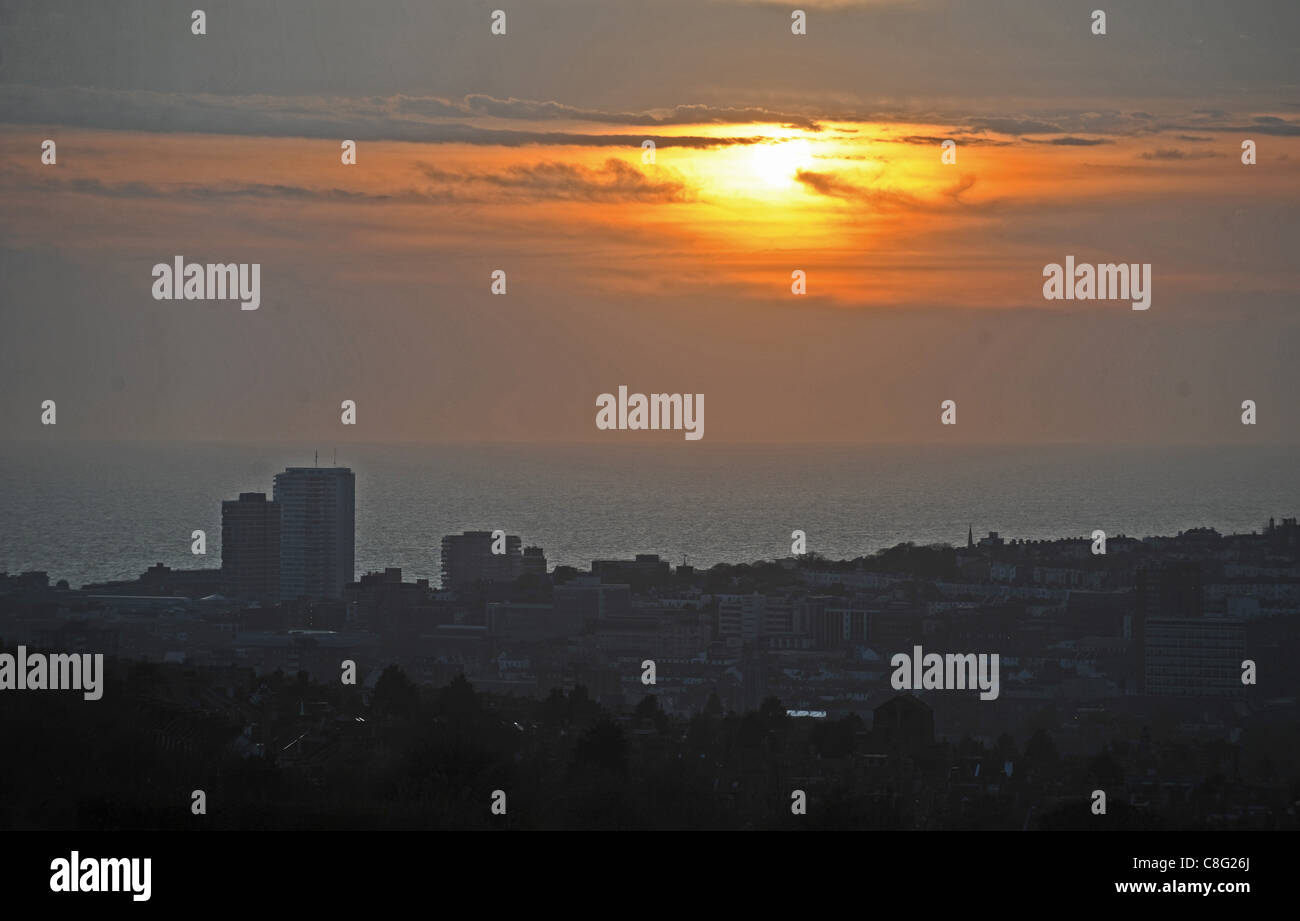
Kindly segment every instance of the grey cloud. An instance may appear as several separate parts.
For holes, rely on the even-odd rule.
[[[1108,139],[1084,138],[1069,136],[1061,137],[1044,140],[1026,139],[1026,143],[1045,144],[1059,146],[1095,146],[1114,142]]]
[[[500,172],[450,172],[425,163],[419,164],[421,172],[430,179],[453,186],[489,187],[524,194],[528,197],[599,202],[629,201],[648,202],[672,202],[691,201],[694,196],[685,183],[677,179],[658,180],[652,178],[624,161],[610,158],[597,170],[574,164],[550,161],[529,165],[514,165]]]
[[[917,199],[906,193],[895,190],[862,186],[842,178],[835,173],[800,169],[796,173],[795,179],[816,193],[830,197],[856,201],[881,209],[912,207],[917,204]]]
[[[1208,151],[1194,152],[1184,151],[1177,148],[1159,148],[1155,150],[1139,153],[1138,158],[1146,160],[1189,160],[1213,158],[1218,155]]]
[[[1201,124],[1169,126],[1169,130],[1186,130],[1241,134],[1245,136],[1253,133],[1268,136],[1300,136],[1300,123],[1289,122],[1278,119],[1274,119],[1247,125],[1219,125]]]
[[[1020,136],[1031,134],[1059,134],[1065,130],[1061,125],[1049,122],[1026,118],[1008,117],[973,119],[968,125],[968,129],[976,131],[991,131],[996,133]]]
[[[45,190],[117,199],[156,199],[170,201],[203,201],[281,199],[324,202],[367,203],[435,202],[453,200],[445,191],[408,189],[389,194],[377,194],[337,188],[313,188],[280,184],[252,183],[229,183],[209,185],[181,184],[157,184],[138,181],[111,183],[92,178],[74,178],[64,179],[43,177],[39,186]],[[31,177],[17,170],[7,169],[0,173],[0,186],[32,186]]]
[[[900,143],[919,145],[939,145],[945,140],[954,140],[959,146],[1010,146],[1012,142],[976,136],[961,135],[955,133],[949,136],[932,136],[914,135],[889,139],[880,139]]]
[[[885,187],[862,185],[833,172],[805,170],[797,170],[795,179],[812,191],[825,196],[863,204],[878,211],[908,210],[915,211],[936,211],[949,210],[955,206],[971,208],[960,197],[977,183],[977,177],[971,174],[964,174],[953,184],[941,190],[943,201],[925,200],[909,193]],[[995,200],[976,206],[981,210],[989,210],[1000,206],[1000,202]]]
[[[1216,111],[1201,118],[1154,120],[1145,112],[1126,114],[1115,111],[1062,112],[1047,116],[1025,113],[997,117],[969,116],[952,123],[943,113],[900,109],[858,110],[834,106],[814,116],[766,108],[691,104],[639,112],[582,108],[551,100],[529,100],[470,94],[460,99],[409,95],[330,97],[198,94],[77,87],[46,87],[0,84],[0,122],[156,132],[180,132],[262,136],[452,143],[505,146],[560,145],[599,147],[638,147],[647,135],[537,130],[536,124],[548,121],[652,128],[703,124],[717,125],[768,122],[819,131],[827,121],[905,123],[950,122],[953,138],[964,144],[1002,145],[1010,142],[981,136],[989,132],[1027,139],[1033,135],[1112,136],[1189,131],[1240,132],[1279,135],[1300,135],[1300,124],[1267,115],[1255,116],[1249,128],[1212,121],[1224,115]],[[760,137],[654,136],[659,147],[709,148],[762,142]],[[466,122],[486,118],[533,122],[532,127],[504,128]],[[933,138],[923,135],[899,139],[905,143],[931,143]],[[1060,144],[1095,142],[1056,140]]]
[[[759,122],[779,123],[808,130],[822,130],[817,121],[804,115],[779,112],[759,107],[735,107],[694,104],[677,105],[663,114],[648,112],[613,112],[572,106],[553,101],[524,100],[515,98],[499,99],[481,94],[466,95],[462,103],[437,100],[463,114],[535,120],[558,119],[598,123],[645,126],[670,126],[704,124],[743,124]]]
[[[111,183],[92,178],[42,178],[42,189],[117,199],[152,199],[201,202],[274,199],[357,204],[404,204],[483,201],[503,194],[532,199],[575,200],[594,202],[679,202],[695,200],[693,191],[680,178],[653,179],[626,162],[610,157],[601,167],[594,169],[568,163],[549,161],[531,165],[514,165],[501,172],[458,172],[441,169],[426,163],[417,164],[420,173],[434,184],[424,189],[408,188],[388,193],[375,193],[337,188],[313,188],[283,184],[229,183],[211,185],[177,184],[154,184],[138,181]],[[13,168],[0,171],[0,187],[31,186],[31,176]]]
[[[516,147],[532,145],[639,148],[646,136],[485,128],[461,123],[432,120],[435,105],[446,101],[405,97],[387,99],[365,98],[233,97],[69,88],[52,89],[3,85],[0,89],[0,122],[15,124],[62,124],[93,128],[158,132],[184,132],[262,136],[453,143]],[[702,149],[761,142],[761,137],[653,136],[658,146]],[[422,105],[426,111],[411,113]]]

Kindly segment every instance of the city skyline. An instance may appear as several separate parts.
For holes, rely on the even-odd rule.
[[[343,453],[356,477],[354,574],[393,566],[438,580],[438,543],[450,532],[501,528],[545,549],[552,564],[582,565],[608,554],[659,553],[665,557],[732,563],[785,556],[792,527],[807,530],[809,551],[849,559],[908,541],[960,543],[968,525],[1034,539],[1086,534],[1098,526],[1112,534],[1155,535],[1208,526],[1242,534],[1295,507],[1295,493],[1288,485],[1295,458],[1289,450],[1240,446],[1229,449],[1143,448],[884,446],[865,453],[853,446],[820,447],[811,451],[709,445],[703,454],[681,455],[679,446],[586,448],[355,446]],[[209,555],[222,553],[225,505],[248,493],[273,498],[274,476],[311,460],[311,452],[268,450],[259,446],[101,445],[91,449],[48,443],[41,448],[12,445],[4,454],[11,489],[5,490],[6,509],[22,524],[0,538],[0,569],[43,569],[82,583],[130,578],[159,561],[183,570],[204,561],[191,553],[191,530],[205,529]],[[86,531],[80,523],[86,515],[128,523],[138,536],[125,558],[109,532]],[[82,474],[87,464],[119,484],[111,493],[100,492]],[[746,494],[769,497],[758,506],[743,501]],[[790,485],[806,478],[819,488]]]
[[[811,555],[738,565],[676,565],[651,554],[592,560],[589,570],[524,568],[516,542],[510,564],[483,569],[491,531],[446,536],[453,587],[439,590],[394,568],[363,574],[341,597],[258,605],[211,593],[211,571],[178,572],[154,566],[136,582],[67,589],[40,572],[0,575],[0,689],[25,695],[0,711],[8,729],[22,729],[59,706],[80,729],[13,770],[29,790],[44,790],[52,765],[100,720],[132,740],[133,762],[184,765],[182,784],[203,798],[183,818],[166,783],[133,781],[124,761],[110,759],[71,783],[75,794],[130,804],[129,828],[395,827],[395,816],[423,828],[543,828],[1178,829],[1281,829],[1294,827],[1296,678],[1288,653],[1300,604],[1300,524],[1286,516],[1246,535],[1201,528],[1166,537],[1020,541],[996,534],[955,547],[902,544],[865,558],[836,562]],[[49,649],[104,650],[84,691],[99,710],[68,709],[56,695],[83,686],[42,678]],[[10,809],[52,828],[98,828],[114,814],[47,804]],[[267,803],[249,774],[274,779],[279,793]]]

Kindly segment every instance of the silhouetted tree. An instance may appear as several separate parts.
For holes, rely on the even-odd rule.
[[[1013,737],[1007,733],[1002,733],[996,741],[994,750],[998,757],[1002,761],[1016,761],[1018,754]]]
[[[700,751],[710,747],[717,740],[717,721],[703,713],[692,716],[689,722],[685,742],[686,746],[691,750]]]
[[[858,730],[864,725],[856,715],[851,714],[841,719],[832,721],[819,720],[810,733],[810,742],[822,758],[842,758],[852,754],[856,747]]]
[[[1059,758],[1056,747],[1051,737],[1046,731],[1039,729],[1031,737],[1026,747],[1023,760],[1027,769],[1042,777],[1052,775],[1056,770],[1059,762]]]
[[[592,700],[586,687],[581,684],[577,684],[570,693],[568,704],[568,713],[570,721],[580,721],[595,718],[601,711],[599,704]]]
[[[480,703],[471,683],[463,673],[453,678],[451,682],[439,692],[438,701],[439,707],[446,716],[457,718],[467,718],[477,715],[480,709]]]
[[[744,714],[740,719],[735,739],[738,746],[747,749],[757,748],[767,734],[767,729],[757,712],[751,711]]]
[[[562,689],[558,687],[553,687],[542,705],[542,719],[551,725],[559,725],[566,721],[568,713],[568,703]]]
[[[764,699],[760,705],[758,713],[759,718],[764,727],[770,729],[784,724],[787,719],[786,711],[779,699],[773,695]]]
[[[1100,788],[1113,790],[1121,786],[1124,780],[1124,773],[1122,768],[1109,752],[1104,751],[1093,759],[1088,768],[1087,778],[1090,783],[1095,783]]]
[[[419,692],[416,686],[396,664],[385,667],[377,682],[372,700],[372,706],[379,714],[409,718],[414,716],[419,702]]]
[[[628,762],[627,741],[622,729],[610,720],[606,719],[599,721],[586,731],[578,741],[574,749],[575,763],[601,768],[621,776],[626,774]]]
[[[652,719],[661,712],[658,700],[653,694],[647,694],[638,704],[633,712],[636,719]]]

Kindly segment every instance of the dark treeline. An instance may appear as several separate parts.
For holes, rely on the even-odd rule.
[[[317,684],[299,676],[113,661],[104,698],[90,703],[74,692],[7,692],[0,708],[0,735],[6,742],[0,765],[0,828],[87,829],[645,828],[649,829],[1218,828],[1236,790],[1275,790],[1268,813],[1226,823],[1235,827],[1293,827],[1300,790],[1300,729],[1247,731],[1238,745],[1205,746],[1144,736],[1136,743],[1121,740],[1087,758],[1062,758],[1048,727],[1019,740],[1005,734],[991,748],[968,738],[956,744],[883,738],[857,716],[826,720],[792,718],[773,697],[752,713],[725,713],[716,697],[689,719],[669,717],[649,694],[631,712],[612,713],[595,703],[581,685],[541,700],[480,694],[462,677],[441,688],[415,685],[394,665],[370,688]],[[1126,778],[1165,775],[1195,759],[1212,766],[1172,812],[1136,807],[1124,796]],[[1092,789],[1112,790],[1106,816],[1092,815],[1088,795]],[[807,814],[790,812],[794,790],[806,791]],[[506,814],[491,813],[494,790],[505,793]],[[192,813],[192,792],[206,795],[206,815]]]

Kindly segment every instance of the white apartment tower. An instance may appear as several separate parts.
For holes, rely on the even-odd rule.
[[[280,592],[282,600],[307,599],[333,599],[341,597],[344,586],[355,581],[354,559],[355,549],[355,476],[348,467],[291,467],[274,477],[273,499],[281,508],[280,549]]]

